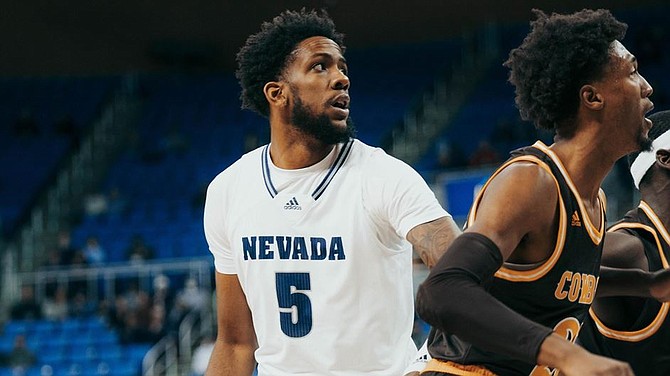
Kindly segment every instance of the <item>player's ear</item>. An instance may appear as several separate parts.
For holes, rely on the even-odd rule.
[[[271,81],[265,84],[263,88],[264,94],[270,106],[283,106],[287,103],[287,99],[283,82]]]
[[[670,170],[670,150],[662,149],[660,149],[656,151],[656,161],[665,169],[666,169]]]
[[[598,92],[597,88],[591,85],[583,85],[580,90],[580,100],[583,105],[590,109],[595,110],[599,110],[603,108],[604,102],[602,94]]]

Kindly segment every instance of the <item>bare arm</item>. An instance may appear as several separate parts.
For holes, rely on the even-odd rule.
[[[664,270],[649,272],[649,267],[642,242],[639,238],[621,230],[606,233],[604,246],[600,280],[597,291],[597,297],[630,296],[652,298],[662,301],[670,301],[670,276],[668,271]]]
[[[451,217],[442,217],[430,222],[424,223],[416,226],[408,232],[407,239],[413,246],[414,251],[418,254],[426,265],[431,268],[436,264],[438,259],[442,256],[452,242],[461,232],[456,224]]]
[[[645,277],[645,271],[648,270],[648,263],[644,251],[643,245],[640,239],[624,231],[607,232],[604,241],[600,278],[596,294],[598,298],[617,296],[643,296],[647,295],[649,289],[647,285],[649,279]]]
[[[216,277],[217,303],[217,316],[218,330],[217,339],[210,360],[206,374],[208,376],[229,376],[252,375],[255,367],[254,352],[257,347],[256,339],[250,311],[243,291],[240,285],[237,275],[222,274],[217,272]]]

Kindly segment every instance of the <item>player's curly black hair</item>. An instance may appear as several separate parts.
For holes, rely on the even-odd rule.
[[[609,11],[604,9],[594,10],[585,9],[569,15],[552,13],[550,17],[540,10],[533,9],[537,19],[531,23],[531,31],[518,48],[512,50],[504,66],[510,69],[509,80],[515,87],[516,96],[515,100],[521,116],[525,120],[532,121],[537,128],[553,131],[563,137],[571,137],[573,130],[570,123],[576,116],[579,103],[579,89],[585,84],[601,78],[610,59],[610,46],[613,41],[623,39],[627,29],[627,25],[615,19]]]
[[[648,136],[651,140],[655,140],[670,129],[670,110],[656,112],[648,117],[654,122],[652,127],[649,131]],[[639,156],[640,152],[638,151],[628,155],[627,160],[630,167],[638,156]],[[652,169],[649,169],[643,177],[640,182],[640,187],[651,179],[651,173]]]
[[[259,32],[248,37],[245,44],[240,50],[237,55],[238,68],[236,74],[242,89],[240,97],[242,101],[242,108],[251,109],[266,117],[269,115],[269,107],[263,92],[264,85],[268,82],[278,80],[283,70],[290,61],[291,54],[301,41],[314,36],[322,36],[330,39],[339,45],[343,52],[345,48],[343,44],[344,35],[336,31],[334,23],[325,10],[318,11],[303,8],[299,11],[292,11],[288,10],[275,17],[272,21],[263,23]]]

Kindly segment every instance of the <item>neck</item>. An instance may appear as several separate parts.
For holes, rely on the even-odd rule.
[[[582,199],[593,201],[597,199],[600,188],[603,181],[614,165],[618,158],[607,158],[602,155],[599,148],[594,146],[592,140],[583,140],[576,135],[569,140],[563,139],[557,139],[550,147],[557,155],[563,164]]]
[[[298,169],[308,167],[317,163],[327,156],[336,145],[325,144],[301,133],[300,135],[292,135],[288,137],[282,137],[278,135],[271,135],[270,156],[274,165],[283,169]]]

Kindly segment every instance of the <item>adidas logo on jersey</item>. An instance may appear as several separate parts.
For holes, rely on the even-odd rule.
[[[297,200],[294,196],[290,201],[285,204],[284,209],[287,210],[302,210],[302,209]]]
[[[576,227],[581,227],[581,222],[578,214],[577,211],[575,211],[572,216],[571,222],[571,226]]]

